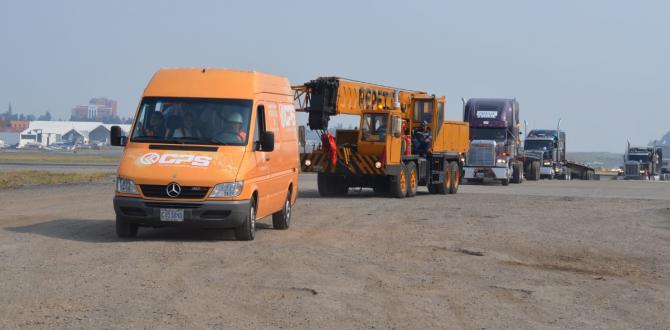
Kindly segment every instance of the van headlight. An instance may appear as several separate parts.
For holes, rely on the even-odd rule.
[[[139,193],[137,189],[136,185],[132,180],[126,179],[119,177],[117,177],[116,182],[116,190],[118,193],[133,194],[138,195]]]
[[[239,182],[234,182],[217,184],[213,189],[209,196],[213,198],[226,197],[235,197],[241,194],[243,187],[243,181],[237,181]]]
[[[497,162],[499,164],[506,164],[507,162],[507,160],[505,159],[497,159],[496,163]]]

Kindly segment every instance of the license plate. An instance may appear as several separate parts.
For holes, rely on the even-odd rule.
[[[182,209],[166,209],[162,208],[161,210],[160,208],[160,221],[178,222],[182,222],[184,219],[184,210]]]
[[[475,173],[475,177],[479,178],[483,178],[485,177],[485,173],[483,172],[477,172],[479,173]]]

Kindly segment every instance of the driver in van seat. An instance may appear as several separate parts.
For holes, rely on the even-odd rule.
[[[156,111],[151,113],[148,127],[144,127],[142,133],[144,136],[157,137],[164,137],[166,133],[165,120],[163,114],[160,112]]]
[[[243,122],[243,118],[238,112],[233,112],[226,115],[224,122],[224,126],[223,131],[215,138],[218,140],[225,143],[237,143],[244,142],[247,136],[246,132],[242,131]]]

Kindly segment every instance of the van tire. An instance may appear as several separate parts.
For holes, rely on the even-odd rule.
[[[406,167],[407,177],[407,197],[412,197],[416,196],[418,185],[418,175],[416,165],[414,162],[409,162]]]
[[[502,187],[503,186],[508,186],[510,182],[510,180],[508,179],[505,179],[501,180]]]
[[[123,222],[118,215],[116,218],[116,233],[119,238],[133,238],[137,236],[138,230],[138,225],[130,223]]]
[[[449,194],[456,194],[458,191],[460,185],[461,175],[461,170],[457,162],[453,161],[449,163],[449,170],[451,173],[451,183],[449,187]]]
[[[289,190],[286,200],[282,209],[272,215],[273,229],[279,229],[284,230],[289,228],[292,214],[291,211],[292,206],[291,203],[291,191]]]
[[[239,226],[235,228],[235,239],[242,241],[251,241],[255,239],[255,233],[256,211],[256,203],[254,199],[252,199],[249,211],[243,223],[239,225]]]

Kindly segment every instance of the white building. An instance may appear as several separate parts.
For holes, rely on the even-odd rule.
[[[46,147],[53,143],[60,142],[62,141],[62,136],[72,129],[79,130],[91,130],[103,124],[100,122],[82,122],[60,121],[33,121],[29,123],[28,129],[21,132],[18,148],[23,148],[30,145],[37,147]]]
[[[64,136],[79,140],[85,143],[89,143],[89,133],[102,125],[104,127],[112,125],[106,125],[100,122],[85,122],[63,121],[32,121],[27,129],[20,133],[19,148],[23,148],[29,145],[37,147],[46,147],[53,143],[62,142]],[[128,127],[131,125],[119,125],[123,127]]]

